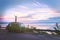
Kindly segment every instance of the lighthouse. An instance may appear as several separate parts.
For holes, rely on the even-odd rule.
[[[17,16],[15,16],[15,22],[17,22]]]

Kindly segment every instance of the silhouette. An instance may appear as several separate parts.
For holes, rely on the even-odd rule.
[[[0,28],[1,30],[1,26],[0,24]]]
[[[56,33],[59,35],[60,35],[60,29],[58,23],[54,24],[57,26],[55,28],[54,26],[55,32]]]
[[[15,16],[15,22],[17,22],[17,16]]]

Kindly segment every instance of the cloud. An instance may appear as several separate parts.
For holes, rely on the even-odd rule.
[[[55,10],[51,9],[48,5],[39,3],[40,2],[34,1],[33,4],[32,4],[28,6],[33,6],[31,5],[35,6],[35,8],[26,6],[27,5],[17,5],[14,7],[7,9],[6,10],[4,13],[5,14],[4,19],[5,20],[9,21],[8,20],[10,21],[9,17],[10,19],[11,17],[12,22],[13,20],[15,15],[19,16],[18,17],[18,21],[21,22],[19,21],[24,22],[31,22],[35,20],[47,20],[52,17],[56,17],[60,16],[59,14],[60,14],[59,12],[58,14]],[[29,2],[29,4],[30,4],[30,3]]]
[[[36,4],[40,5],[40,3],[38,1],[34,0],[33,0]]]
[[[28,7],[20,5],[17,5],[17,7],[25,10],[29,8]]]

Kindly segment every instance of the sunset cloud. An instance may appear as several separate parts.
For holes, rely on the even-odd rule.
[[[50,9],[48,5],[39,3],[40,2],[35,1],[34,0],[33,5],[38,7],[30,9],[30,7],[21,5],[16,5],[16,6],[5,11],[5,13],[4,20],[8,20],[6,21],[10,20],[9,18],[13,19],[12,20],[13,21],[15,14],[18,18],[18,21],[22,20],[22,22],[28,22],[34,20],[47,20],[52,17],[56,17],[59,16],[60,13],[58,13],[52,9],[51,8]]]

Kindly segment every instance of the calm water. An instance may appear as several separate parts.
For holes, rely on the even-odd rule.
[[[46,25],[34,24],[30,24],[29,27],[31,27],[32,26],[37,28],[38,29],[53,29],[54,25]],[[9,24],[0,24],[2,27],[5,27]],[[25,24],[25,27],[28,27],[28,24]]]
[[[1,24],[2,27],[6,27],[8,24]]]

